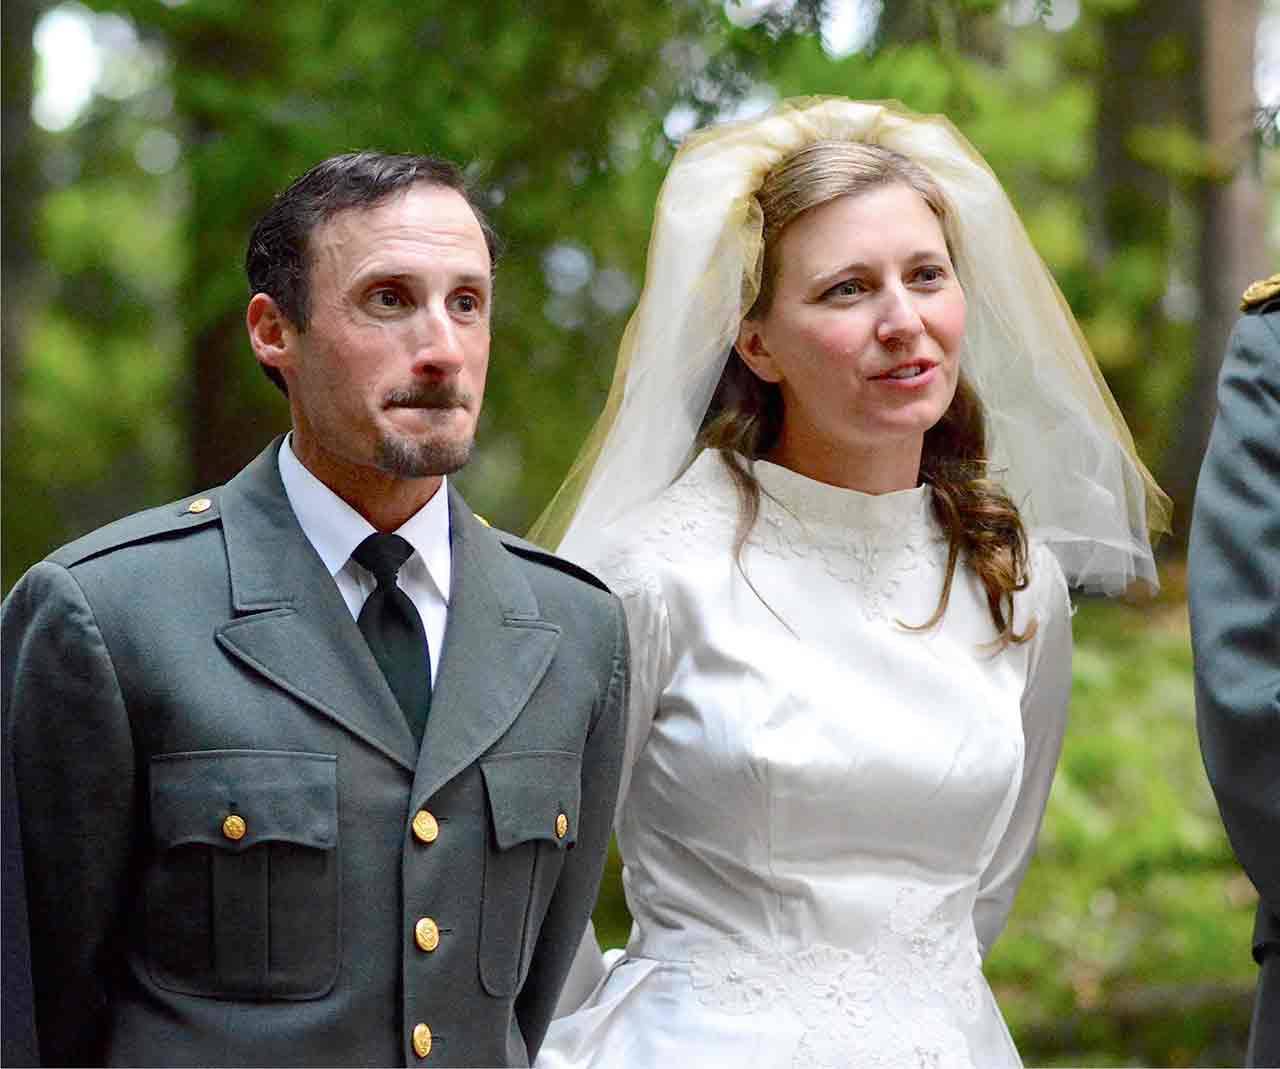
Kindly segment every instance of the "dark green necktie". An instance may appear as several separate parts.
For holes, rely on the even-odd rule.
[[[430,654],[420,615],[410,598],[397,585],[396,576],[413,551],[409,543],[399,535],[375,533],[366,538],[352,553],[352,558],[374,575],[377,585],[362,607],[357,622],[401,707],[417,744],[421,744],[430,703]]]

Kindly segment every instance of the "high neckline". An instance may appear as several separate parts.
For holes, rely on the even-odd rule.
[[[881,494],[874,494],[824,483],[767,460],[756,460],[752,469],[762,489],[762,512],[769,513],[777,506],[792,514],[806,526],[834,526],[846,528],[882,528],[906,531],[930,526],[932,491],[927,485]],[[730,475],[715,449],[707,449],[697,459],[693,467],[717,480],[730,480]]]

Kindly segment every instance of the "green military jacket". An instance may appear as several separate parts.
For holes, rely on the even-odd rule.
[[[274,444],[225,487],[117,522],[59,550],[24,576],[3,605],[3,713],[18,802],[40,1055],[50,1065],[527,1065],[536,1052],[594,901],[608,841],[617,785],[627,683],[625,624],[618,601],[585,572],[481,523],[451,491],[452,592],[430,717],[420,750],[333,580],[301,531],[280,482]]]

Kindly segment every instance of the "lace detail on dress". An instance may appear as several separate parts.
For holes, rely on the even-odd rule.
[[[927,491],[878,496],[861,494],[815,482],[771,465],[758,473],[771,484],[761,496],[758,519],[747,540],[747,546],[781,559],[815,559],[830,576],[855,588],[861,609],[868,621],[892,618],[894,598],[907,577],[926,567],[942,575],[947,543],[930,519]],[[708,451],[655,502],[653,510],[637,526],[619,534],[623,544],[597,566],[618,593],[631,572],[643,584],[634,562],[624,558],[651,555],[672,563],[731,553],[738,520],[738,497],[727,471],[717,457]]]
[[[667,490],[657,503],[655,512],[634,527],[616,533],[608,550],[597,560],[588,565],[624,601],[634,597],[661,598],[660,567],[654,567],[658,559],[671,563],[682,563],[696,556],[721,556],[731,542],[734,518],[725,516],[701,480],[681,480]]]
[[[731,546],[737,513],[727,511],[716,488],[694,471],[691,476],[672,486],[663,497],[661,510],[655,522],[641,535],[642,540],[653,545],[661,556],[670,561],[682,561],[693,553],[719,555],[725,546]]]
[[[675,563],[686,561],[693,556],[722,556],[731,545],[736,521],[736,504],[706,471],[707,463],[703,461],[670,487],[656,500],[648,513],[635,517],[625,527],[620,523],[609,539],[610,548],[593,563],[594,569],[607,579],[612,589],[621,596],[627,591],[651,588],[653,584],[651,562],[656,558]]]
[[[760,516],[749,540],[763,551],[784,559],[817,558],[832,577],[857,589],[862,610],[868,620],[885,619],[900,585],[910,575],[923,567],[942,568],[938,550],[946,541],[930,527],[921,512],[885,517],[882,522],[872,522],[869,517],[856,526],[822,517],[802,519],[778,501],[763,497]]]
[[[620,546],[592,566],[593,570],[606,584],[613,593],[625,601],[645,593],[653,595],[660,591],[660,584],[652,571],[630,546]]]
[[[967,1042],[957,1025],[978,1020],[983,986],[978,949],[970,927],[961,925],[945,913],[946,898],[919,888],[902,888],[876,941],[867,953],[821,944],[794,952],[773,952],[751,946],[744,937],[733,937],[698,949],[690,964],[691,983],[700,1002],[723,1012],[742,1015],[784,1009],[799,1020],[803,1030],[791,1063],[797,1068],[842,1069],[850,1065],[920,1069],[973,1069]]]

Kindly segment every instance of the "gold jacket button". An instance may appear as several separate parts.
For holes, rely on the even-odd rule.
[[[427,952],[432,952],[439,946],[439,929],[435,921],[429,917],[423,917],[416,922],[415,929],[415,941],[420,950]]]
[[[192,501],[188,506],[187,511],[196,514],[203,513],[212,507],[212,500],[206,497],[201,497]]]
[[[557,815],[555,822],[555,834],[558,839],[562,839],[567,835],[569,827],[568,817],[563,811]]]
[[[243,818],[236,814],[230,814],[223,820],[221,828],[223,834],[228,840],[237,841],[243,838],[247,831],[247,825]]]
[[[432,1045],[432,1036],[430,1028],[424,1023],[417,1023],[413,1029],[412,1040],[414,1050],[419,1058],[426,1058],[430,1053]]]
[[[412,824],[413,833],[418,840],[423,843],[432,843],[437,839],[439,832],[438,822],[432,813],[424,809],[419,811],[413,819]]]

